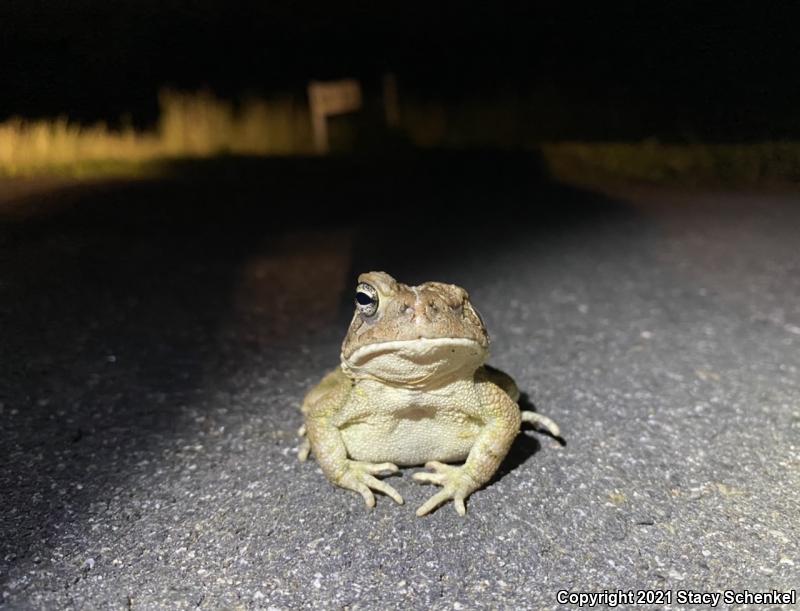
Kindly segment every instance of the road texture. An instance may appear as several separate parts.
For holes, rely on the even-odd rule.
[[[786,591],[800,584],[800,199],[792,194],[629,189],[603,195],[551,183],[533,156],[476,153],[387,160],[235,160],[177,169],[172,177],[148,182],[65,186],[6,197],[0,211],[0,605],[9,609],[557,608],[556,593],[625,589]],[[412,482],[410,468],[390,480],[407,501],[399,507],[382,495],[371,512],[356,494],[331,487],[314,463],[298,463],[295,438],[303,393],[336,363],[357,272],[382,268],[409,284],[435,278],[467,287],[492,335],[493,364],[513,374],[536,409],[560,422],[565,443],[525,430],[493,482],[470,498],[465,519],[447,505],[422,520],[413,512],[434,490]]]

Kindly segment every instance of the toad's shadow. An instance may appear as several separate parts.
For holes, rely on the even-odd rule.
[[[541,443],[530,431],[535,431],[539,434],[552,438],[559,442],[562,446],[566,446],[566,440],[562,437],[556,437],[544,431],[534,429],[530,426],[526,426],[514,441],[506,457],[501,464],[499,468],[487,485],[492,485],[523,464],[541,449]],[[521,410],[528,411],[538,411],[527,393],[522,392],[518,402]]]

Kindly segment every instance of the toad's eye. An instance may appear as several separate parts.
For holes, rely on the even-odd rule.
[[[356,307],[359,312],[366,316],[373,316],[377,311],[379,302],[377,290],[369,284],[365,283],[360,283],[357,287],[355,301]]]

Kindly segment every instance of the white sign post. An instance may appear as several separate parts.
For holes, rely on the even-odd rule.
[[[309,83],[308,91],[315,149],[320,155],[329,152],[329,146],[327,124],[327,117],[355,111],[360,109],[362,104],[362,96],[360,83],[355,79],[346,79],[335,81],[313,81]]]

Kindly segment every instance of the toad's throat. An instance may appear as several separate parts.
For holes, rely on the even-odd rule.
[[[475,370],[483,364],[488,356],[488,349],[475,340],[464,338],[422,338],[411,340],[397,340],[372,344],[360,347],[348,357],[342,356],[342,368],[355,379],[375,379],[394,384],[398,384],[410,387],[422,387],[434,385],[460,375],[469,370]]]

